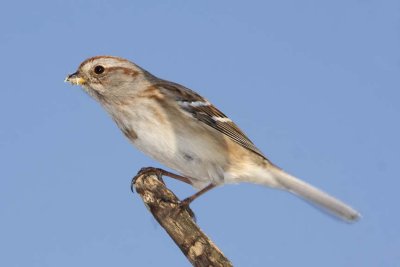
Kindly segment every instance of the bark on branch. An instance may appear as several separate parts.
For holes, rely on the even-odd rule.
[[[158,222],[166,231],[190,262],[195,266],[208,267],[212,266],[219,267],[233,266],[231,263],[208,237],[201,231],[187,210],[183,209],[178,205],[179,199],[167,188],[163,182],[158,179],[156,171],[140,171],[134,179],[132,184],[144,202],[146,206]]]

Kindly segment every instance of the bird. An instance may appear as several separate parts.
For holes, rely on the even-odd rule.
[[[80,86],[105,109],[123,133],[135,147],[155,160],[178,173],[163,172],[167,175],[189,184],[198,190],[194,195],[184,199],[183,204],[188,205],[199,196],[214,188],[225,184],[252,183],[289,192],[348,222],[358,221],[361,214],[348,205],[319,189],[285,171],[270,161],[232,120],[219,110],[209,101],[196,92],[180,84],[159,78],[129,60],[114,56],[94,56],[83,61],[75,72],[67,76],[65,81]]]

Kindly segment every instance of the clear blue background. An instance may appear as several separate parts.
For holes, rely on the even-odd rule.
[[[320,1],[175,1],[8,1],[1,4],[0,15],[1,102],[0,111],[0,266],[187,266],[188,262],[163,230],[146,210],[139,197],[129,189],[131,179],[142,166],[160,166],[134,149],[99,105],[78,88],[63,83],[65,76],[75,71],[80,62],[90,56],[106,54],[128,58],[160,77],[181,83],[201,93],[237,122],[262,151],[281,167],[340,198],[361,211],[363,219],[352,226],[329,217],[289,194],[252,185],[234,185],[218,188],[192,204],[202,228],[237,266],[400,266],[399,164],[400,66],[400,2],[371,0]],[[169,185],[181,198],[195,192],[185,185],[168,180]]]

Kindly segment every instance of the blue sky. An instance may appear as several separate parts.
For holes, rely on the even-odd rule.
[[[0,11],[1,98],[0,113],[0,266],[188,266],[186,259],[148,212],[137,195],[130,192],[130,180],[142,166],[161,166],[133,148],[102,109],[78,88],[63,83],[65,76],[75,70],[81,61],[90,56],[106,54],[128,58],[160,77],[183,84],[201,93],[232,118],[270,159],[283,168],[354,206],[364,215],[362,221],[351,225],[333,219],[287,193],[245,184],[217,188],[193,203],[199,225],[237,266],[397,266],[400,260],[399,166],[400,106],[399,80],[400,60],[400,1],[394,1],[203,1],[196,3],[185,1],[6,1]],[[168,184],[181,198],[192,194],[194,189],[167,179]]]

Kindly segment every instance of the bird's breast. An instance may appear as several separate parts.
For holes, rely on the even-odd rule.
[[[165,107],[161,106],[154,102],[142,101],[119,107],[106,108],[109,112],[121,130],[125,135],[139,150],[168,167],[175,170],[194,181],[196,187],[200,188],[206,185],[210,182],[219,183],[223,180],[223,171],[227,163],[228,158],[225,154],[225,141],[223,137],[219,135],[215,135],[213,129],[211,132],[207,126],[191,118],[186,117],[178,111],[165,110]]]

